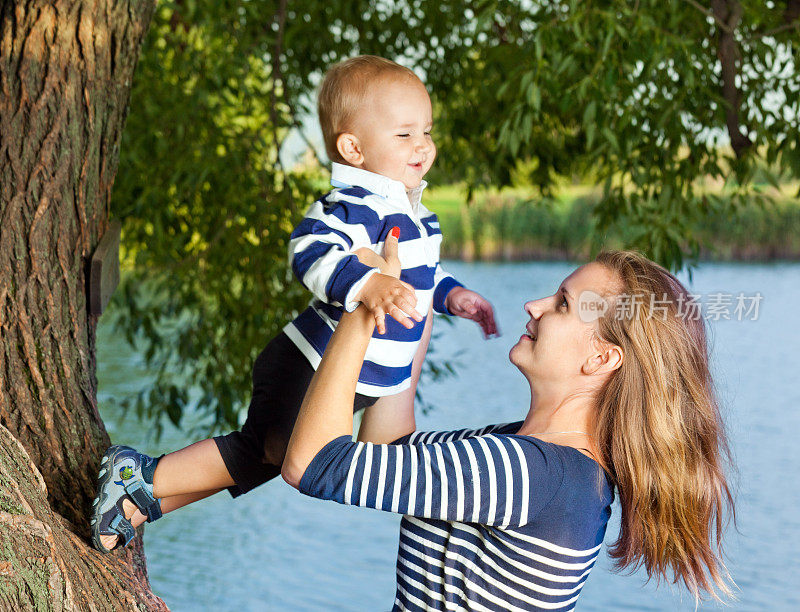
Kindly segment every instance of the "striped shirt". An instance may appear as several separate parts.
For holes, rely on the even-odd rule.
[[[521,426],[520,422],[481,429],[411,434],[388,445],[354,442],[346,435],[329,442],[312,461],[301,479],[299,491],[315,497],[403,514],[396,571],[397,587],[393,610],[478,610],[483,611],[572,610],[601,548],[614,497],[611,486],[598,464],[576,449],[514,434]]]
[[[292,233],[289,246],[290,262],[295,275],[315,295],[307,309],[283,329],[316,370],[327,344],[344,310],[353,311],[358,305],[353,298],[377,269],[362,264],[352,252],[360,247],[367,247],[382,255],[384,241],[393,227],[400,227],[398,251],[402,266],[401,279],[414,287],[417,300],[416,310],[424,315],[432,304],[435,312],[449,314],[444,300],[452,288],[462,285],[440,267],[439,256],[442,236],[436,215],[423,206],[420,200],[427,183],[423,180],[419,187],[407,194],[403,183],[359,168],[333,163],[332,182],[336,188],[312,204],[303,220]],[[417,324],[409,330],[387,315],[385,335],[374,332],[368,347],[356,390],[360,394],[377,397],[395,394],[409,388],[413,359],[425,325]]]

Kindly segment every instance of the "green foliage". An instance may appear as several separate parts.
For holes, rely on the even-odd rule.
[[[736,156],[728,145],[726,113],[731,103],[724,98],[718,47],[723,28],[703,8],[707,3],[636,1],[590,1],[517,2],[493,0],[477,3],[444,2],[426,8],[426,22],[443,13],[453,16],[453,34],[440,41],[442,48],[421,58],[439,113],[436,131],[443,157],[436,164],[441,176],[468,183],[468,199],[478,187],[500,187],[511,183],[511,169],[524,167],[523,179],[547,197],[562,178],[593,177],[605,190],[593,213],[600,230],[621,223],[633,230],[625,247],[636,248],[674,270],[695,259],[701,244],[689,228],[709,214],[733,214],[746,203],[766,201],[753,173],[760,167],[768,182],[776,185],[780,176],[800,177],[800,77],[795,69],[800,59],[799,22],[785,13],[783,4],[742,0],[743,18],[733,34],[742,58],[736,67],[741,128],[754,145]],[[725,182],[725,197],[711,198],[697,181],[707,177]]]
[[[112,201],[112,214],[123,221],[125,283],[116,300],[117,328],[131,341],[140,343],[157,379],[132,402],[140,415],[179,423],[190,399],[211,426],[233,427],[249,390],[249,371],[257,351],[303,306],[309,295],[291,277],[286,264],[287,237],[307,205],[328,188],[324,171],[283,168],[278,153],[291,129],[299,127],[313,104],[313,88],[328,64],[356,53],[374,53],[412,64],[425,79],[434,99],[439,157],[430,178],[433,183],[465,181],[468,202],[480,188],[509,186],[514,180],[531,186],[534,197],[552,197],[556,184],[584,175],[603,185],[603,195],[590,212],[599,229],[625,226],[625,242],[674,269],[700,252],[696,222],[709,214],[728,216],[747,203],[763,201],[763,186],[800,173],[797,28],[783,22],[782,6],[743,0],[743,17],[734,37],[740,50],[741,123],[754,146],[737,157],[725,145],[727,102],[723,98],[717,49],[721,28],[697,3],[675,2],[461,0],[379,2],[262,2],[177,0],[160,3],[139,60]],[[718,197],[697,185],[706,176],[725,183]],[[516,228],[509,216],[498,225],[498,241]],[[188,387],[198,388],[199,398],[187,396]],[[767,161],[759,169],[756,152]]]

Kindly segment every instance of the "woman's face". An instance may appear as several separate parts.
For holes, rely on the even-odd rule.
[[[564,384],[567,389],[576,388],[582,377],[601,364],[596,357],[600,351],[594,335],[598,328],[597,320],[609,303],[599,296],[609,293],[615,282],[615,273],[598,263],[592,262],[577,269],[565,279],[553,295],[528,302],[523,307],[530,316],[523,334],[510,351],[509,358],[532,384]]]

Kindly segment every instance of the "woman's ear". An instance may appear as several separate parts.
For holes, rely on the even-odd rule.
[[[347,164],[358,167],[363,164],[364,158],[358,138],[353,134],[345,132],[338,136],[336,142],[337,149],[341,157]]]
[[[582,372],[587,375],[600,375],[610,373],[622,366],[624,359],[624,354],[622,350],[619,346],[609,343],[604,343],[602,347],[596,352],[592,354],[582,366]]]

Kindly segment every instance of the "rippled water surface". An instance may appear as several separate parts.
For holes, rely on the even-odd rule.
[[[394,571],[400,516],[323,502],[302,496],[277,479],[234,501],[225,492],[169,515],[147,528],[145,541],[152,586],[173,610],[277,610],[375,611],[391,609],[394,592]],[[758,320],[711,321],[714,369],[740,473],[735,478],[738,530],[729,529],[726,538],[729,570],[740,589],[739,598],[728,610],[800,610],[796,584],[800,570],[800,457],[796,440],[800,426],[799,345],[800,264],[702,264],[689,286],[692,293],[763,294]],[[522,332],[526,317],[521,308],[526,299],[550,294],[575,266],[565,263],[472,264],[450,262],[447,270],[494,302],[503,337],[484,342],[475,324],[459,319],[453,327],[437,322],[436,355],[458,355],[458,376],[437,384],[425,384],[423,393],[436,409],[416,419],[420,429],[451,429],[524,418],[529,397],[524,379],[507,360],[508,350]],[[603,554],[587,583],[578,604],[578,610],[694,610],[694,600],[676,587],[645,584],[642,571],[630,576],[611,573],[609,557]],[[139,356],[101,324],[98,365],[101,406],[133,392],[147,375]],[[102,412],[114,442],[130,444],[154,455],[192,442],[180,431],[168,430],[157,444],[132,416],[125,420],[111,407]],[[611,543],[618,529],[617,506],[606,539]],[[720,608],[707,602],[698,609]]]

